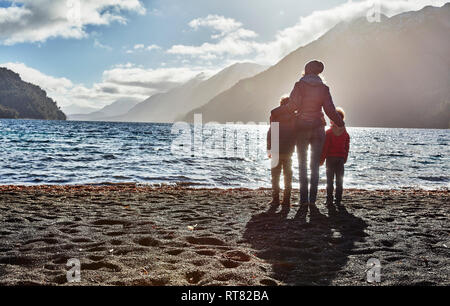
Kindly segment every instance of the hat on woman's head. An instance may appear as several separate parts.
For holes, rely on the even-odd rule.
[[[322,62],[315,60],[308,62],[305,67],[305,74],[313,74],[318,75],[324,71],[324,65]]]

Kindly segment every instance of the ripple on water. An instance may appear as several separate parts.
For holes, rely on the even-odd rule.
[[[266,127],[238,126],[236,135],[248,134],[250,139],[261,139],[261,142],[252,142],[251,148],[239,141],[237,146],[233,143],[232,147],[240,149],[231,153],[212,149],[205,146],[199,156],[191,152],[187,154],[171,154],[172,140],[179,136],[171,133],[171,125],[164,124],[89,122],[50,122],[35,120],[0,120],[2,141],[0,165],[0,184],[46,184],[100,183],[110,181],[132,181],[150,183],[189,184],[193,186],[216,187],[240,187],[257,188],[270,186],[270,163],[266,156]],[[449,133],[444,130],[348,128],[351,138],[351,151],[346,168],[345,188],[384,188],[417,186],[425,188],[448,187],[449,179],[447,172],[450,166],[448,156]],[[295,153],[293,157],[294,175],[294,182],[298,183],[298,168]],[[325,168],[321,167],[320,186],[325,187]]]

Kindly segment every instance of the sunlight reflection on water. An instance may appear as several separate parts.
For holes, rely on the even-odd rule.
[[[171,145],[178,135],[171,135],[171,125],[161,124],[55,121],[19,120],[0,120],[1,157],[0,164],[0,184],[68,184],[114,182],[165,183],[188,182],[201,187],[236,187],[257,188],[270,186],[270,162],[266,155],[266,134],[268,126],[246,125],[234,126],[234,133],[211,135],[210,131],[204,135],[205,147],[199,154],[172,154]],[[399,188],[403,187],[438,188],[450,186],[449,169],[449,130],[348,128],[351,139],[350,157],[346,166],[345,188]],[[293,157],[294,173],[294,184],[298,184],[298,169],[295,153]],[[325,169],[321,167],[321,188],[325,183]],[[220,124],[222,130],[226,127]]]

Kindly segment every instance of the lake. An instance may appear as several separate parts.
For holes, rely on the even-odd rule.
[[[270,187],[270,161],[265,154],[267,125],[208,125],[198,129],[186,124],[178,126],[167,124],[59,121],[19,120],[0,120],[0,184],[77,184],[114,182],[161,183],[173,184],[182,182],[193,187],[224,188],[244,187],[249,188]],[[345,188],[379,189],[413,187],[427,189],[446,188],[450,186],[449,170],[450,166],[449,149],[450,130],[365,128],[347,128],[351,138],[350,154],[345,173]],[[298,170],[296,156],[294,154],[294,184],[298,184]],[[322,166],[320,184],[325,187],[325,170]]]

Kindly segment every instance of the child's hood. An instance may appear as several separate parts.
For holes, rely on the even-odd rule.
[[[300,80],[312,86],[317,86],[325,84],[323,82],[323,81],[320,76],[314,75],[304,75]]]

